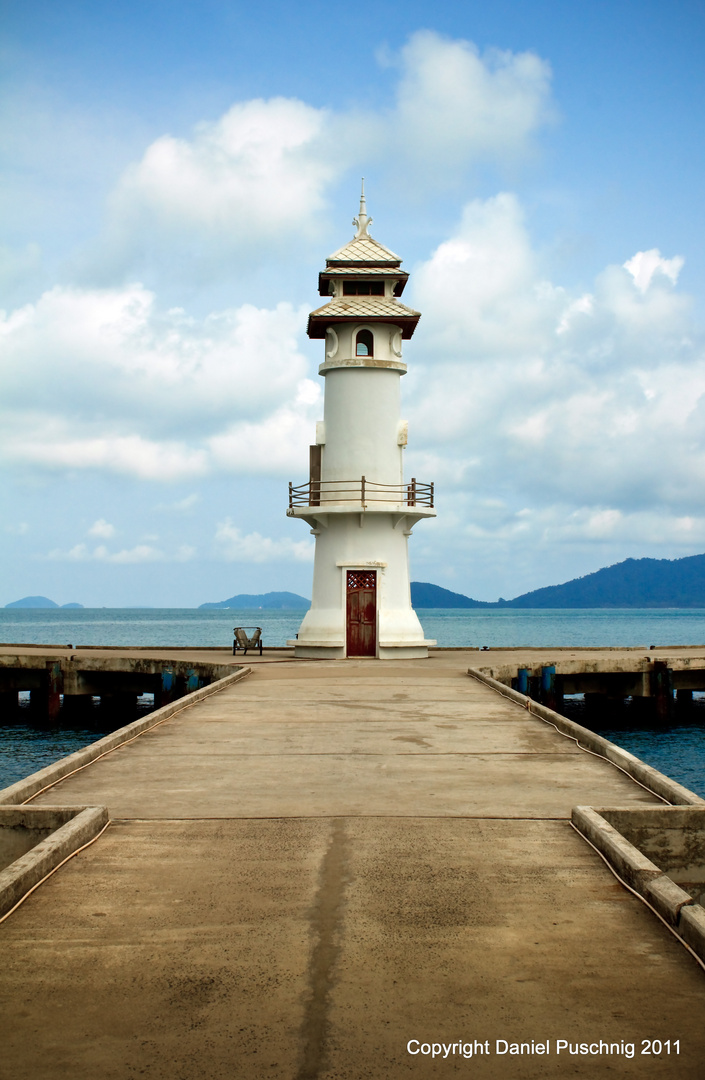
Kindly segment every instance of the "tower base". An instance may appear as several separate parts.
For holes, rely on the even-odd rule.
[[[391,643],[379,645],[376,657],[361,657],[351,656],[350,659],[368,659],[391,660],[416,659],[428,658],[428,649],[436,645],[436,640],[425,640],[415,643]],[[287,646],[294,646],[295,658],[324,659],[338,660],[347,658],[344,645],[307,643],[296,640],[287,640]]]
[[[435,640],[425,640],[417,644],[380,645],[378,652],[378,659],[383,660],[392,660],[409,659],[428,658],[428,653],[429,647],[437,645]]]
[[[345,647],[342,645],[331,645],[300,642],[296,640],[287,640],[287,646],[294,646],[296,658],[325,659],[337,660],[338,659],[345,659]]]

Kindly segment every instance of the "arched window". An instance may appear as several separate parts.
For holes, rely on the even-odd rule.
[[[356,356],[361,357],[367,356],[372,357],[374,353],[373,334],[368,330],[360,330],[356,336]]]

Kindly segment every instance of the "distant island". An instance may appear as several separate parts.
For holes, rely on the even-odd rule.
[[[307,610],[310,606],[311,601],[295,593],[285,592],[271,592],[264,594],[239,594],[221,602],[206,603],[199,605],[199,610],[233,609],[248,610]]]
[[[428,583],[411,582],[412,605],[416,608],[540,608],[568,609],[573,608],[705,608],[705,554],[673,560],[644,558],[627,560],[560,585],[545,587],[522,594],[511,600],[500,599],[496,602],[478,601]]]
[[[499,598],[496,602],[480,601],[431,583],[411,581],[411,597],[413,608],[421,609],[513,608],[517,609],[626,608],[705,608],[705,554],[672,560],[645,558],[629,559],[559,585],[543,587],[520,595],[510,600]],[[202,603],[197,610],[229,610],[305,611],[310,607],[310,600],[293,592],[277,591],[260,594],[238,594],[222,601]],[[84,605],[77,603],[59,605],[45,596],[28,596],[4,606],[9,609],[81,609]]]
[[[6,604],[4,608],[27,609],[82,609],[84,605],[74,602],[60,605],[50,599],[43,596],[28,596],[14,602]]]
[[[411,599],[412,605],[415,609],[431,608],[446,609],[491,607],[497,605],[487,602],[479,601],[430,583],[411,581]]]

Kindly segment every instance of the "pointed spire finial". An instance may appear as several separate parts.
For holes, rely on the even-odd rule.
[[[358,228],[354,239],[371,239],[367,230],[371,224],[373,219],[367,215],[366,208],[366,203],[364,187],[364,176],[362,179],[360,205],[359,213],[358,217],[354,218],[352,224]]]

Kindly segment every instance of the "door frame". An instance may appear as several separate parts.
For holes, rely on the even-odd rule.
[[[376,591],[375,642],[375,658],[379,658],[379,621],[382,579],[384,571],[388,565],[386,561],[338,561],[337,565],[341,570],[341,600],[343,616],[343,635],[345,654],[347,659],[347,571],[376,571]]]

